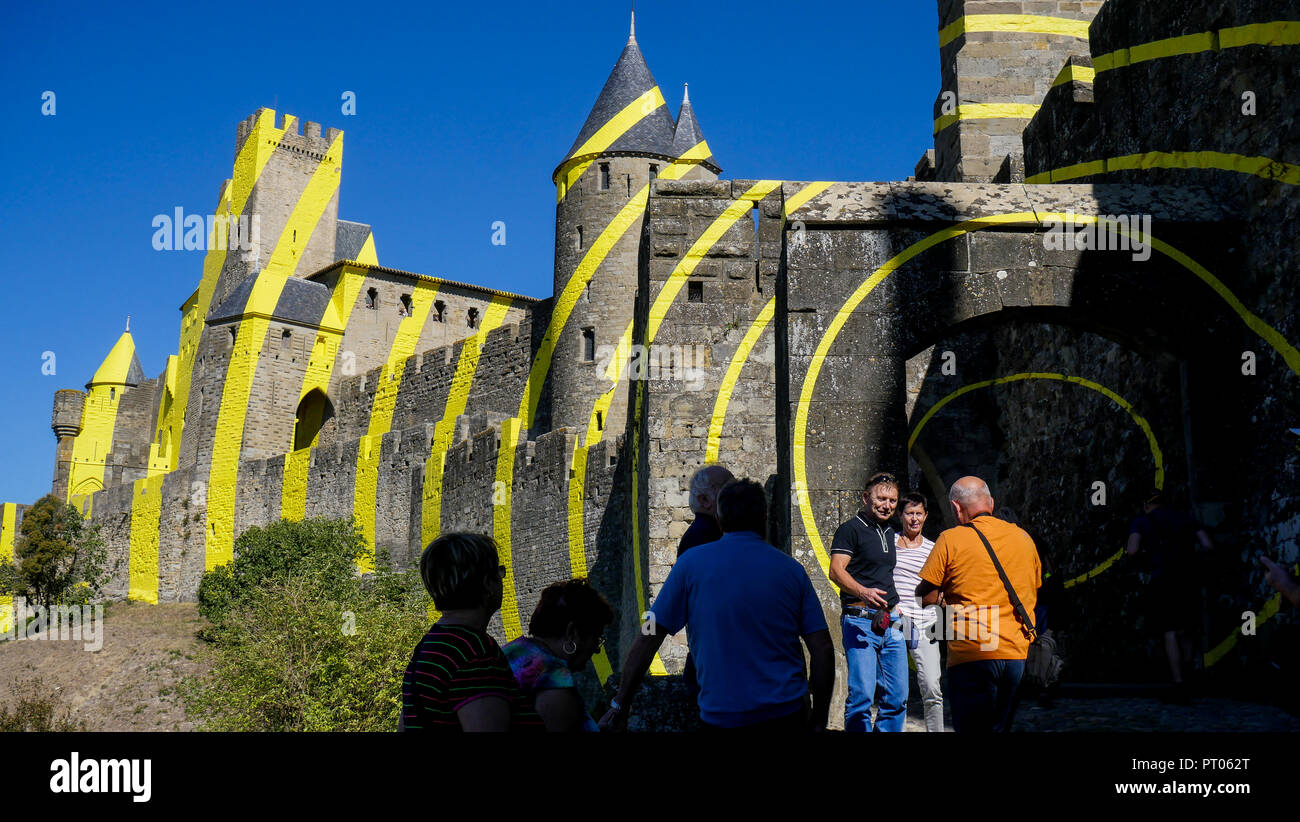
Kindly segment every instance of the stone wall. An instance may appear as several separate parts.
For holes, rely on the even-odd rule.
[[[782,238],[783,193],[780,186],[757,203],[708,248],[682,284],[686,252],[756,181],[658,181],[649,207],[650,237],[643,287],[650,304],[667,288],[680,289],[668,307],[651,345],[644,352],[645,423],[648,431],[646,488],[650,595],[655,596],[675,561],[678,541],[694,517],[687,500],[690,476],[707,462],[711,426],[717,426],[716,460],[737,475],[771,486],[776,477],[776,400],[774,316]],[[660,654],[670,671],[678,671],[685,658],[684,635],[666,644]],[[751,352],[728,381],[728,373],[739,347],[753,330]],[[731,394],[724,408],[717,400],[724,383]],[[773,527],[773,542],[783,544]]]

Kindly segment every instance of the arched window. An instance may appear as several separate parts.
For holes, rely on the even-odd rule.
[[[594,328],[584,328],[582,331],[582,359],[586,362],[592,362],[595,358],[595,335]]]
[[[377,310],[378,306],[378,291],[374,288],[369,288],[366,294],[366,309]]]
[[[583,226],[576,226],[575,238],[576,250],[582,250],[584,246]]]
[[[400,298],[399,315],[405,317],[412,315],[412,300],[410,294],[403,294]]]
[[[609,163],[601,163],[599,166],[599,190],[609,190],[611,183],[611,172]]]
[[[321,428],[334,416],[334,409],[327,396],[316,387],[303,397],[298,406],[296,416],[293,441],[293,450],[299,450],[316,445]]]
[[[434,304],[434,314],[433,321],[436,322],[441,323],[445,322],[445,310],[446,306],[444,301],[438,300]]]
[[[288,350],[291,345],[291,333],[288,329],[282,330],[281,339],[281,350]]]
[[[479,312],[477,308],[469,308],[467,314],[467,324],[469,328],[477,328]]]

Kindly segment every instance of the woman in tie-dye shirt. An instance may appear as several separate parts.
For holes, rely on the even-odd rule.
[[[614,619],[613,609],[601,594],[581,579],[572,579],[549,586],[544,591],[529,623],[529,635],[512,641],[503,649],[525,699],[532,703],[549,731],[596,731],[597,727],[587,711],[577,690],[574,674],[584,669],[593,655],[603,648],[603,631]]]

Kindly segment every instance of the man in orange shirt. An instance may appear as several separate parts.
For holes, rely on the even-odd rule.
[[[942,629],[948,632],[948,690],[955,732],[973,733],[1006,732],[1007,720],[1033,637],[1032,615],[1041,581],[1041,567],[1035,545],[1027,533],[1017,526],[992,516],[994,501],[984,480],[969,475],[955,482],[948,497],[960,526],[942,532],[920,574],[921,582],[916,591],[925,606],[943,601]],[[997,564],[1006,576],[1005,585]]]

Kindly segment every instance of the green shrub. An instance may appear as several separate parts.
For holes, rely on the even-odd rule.
[[[402,676],[414,647],[427,628],[429,600],[417,571],[394,572],[382,551],[376,558],[376,572],[364,578],[357,576],[354,563],[366,546],[360,534],[346,520],[283,521],[264,529],[251,529],[236,541],[234,562],[204,574],[199,593],[200,611],[213,625],[202,633],[211,643],[204,652],[211,664],[206,676],[188,679],[182,686],[188,713],[207,729],[245,731],[391,731],[397,726]]]
[[[256,731],[392,731],[397,725],[402,675],[416,643],[427,628],[426,602],[409,593],[396,597],[359,581],[340,597],[324,591],[318,577],[306,575],[273,580],[252,592],[226,613],[220,637],[207,651],[213,665],[205,678],[187,683],[187,710],[209,730]],[[387,593],[400,589],[395,583]]]
[[[0,706],[0,732],[59,732],[86,731],[85,722],[74,718],[70,709],[39,678],[25,682],[14,681],[10,688],[15,697],[13,710]]]
[[[297,522],[284,520],[264,528],[254,527],[246,531],[235,541],[233,562],[204,573],[198,592],[198,612],[219,626],[227,612],[260,587],[273,581],[309,575],[327,590],[341,593],[356,576],[356,559],[367,550],[364,538],[354,526],[345,520],[317,518]]]

